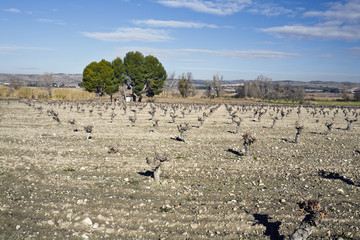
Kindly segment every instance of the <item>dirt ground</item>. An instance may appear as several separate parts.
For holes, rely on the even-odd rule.
[[[360,239],[360,121],[353,123],[350,130],[346,130],[345,113],[349,119],[355,119],[360,109],[301,107],[298,114],[298,106],[251,106],[215,104],[170,104],[160,103],[127,104],[126,115],[121,104],[112,105],[93,103],[57,102],[53,103],[32,101],[2,100],[0,107],[0,239],[288,239],[306,215],[299,210],[297,203],[303,199],[320,199],[322,206],[327,206],[327,213],[309,239]],[[163,168],[160,183],[155,183],[145,157],[154,158],[155,152],[168,154],[171,159]],[[257,138],[257,142],[251,146],[251,156],[245,156],[242,135],[248,132]],[[186,133],[185,142],[180,140],[177,125],[188,122],[190,128]],[[304,127],[298,143],[294,143],[296,120]],[[235,126],[229,112],[242,118],[239,133],[235,133]],[[150,116],[151,107],[156,108],[155,119],[159,120],[158,127],[154,127]],[[83,128],[91,124],[93,128],[90,141]],[[132,110],[136,110],[137,119],[133,127],[129,117],[135,115]],[[61,124],[54,120],[48,110],[56,112]],[[208,116],[201,127],[197,117],[203,117],[204,112]],[[326,122],[334,122],[331,131],[327,134]],[[78,131],[74,132],[70,119],[75,119]],[[169,113],[178,115],[173,124]],[[256,110],[264,113],[259,121]],[[271,127],[275,115],[280,119]],[[116,114],[111,122],[112,111]],[[281,111],[286,113],[282,120]]]

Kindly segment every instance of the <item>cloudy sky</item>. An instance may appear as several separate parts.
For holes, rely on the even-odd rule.
[[[181,0],[62,0],[0,0],[0,73],[13,73],[40,74],[45,72],[60,73],[81,73],[86,65],[93,61],[104,59],[111,61],[118,56],[122,59],[128,51],[139,51],[146,55],[153,55],[161,61],[168,73],[174,72],[178,75],[191,71],[196,79],[211,79],[215,73],[222,74],[226,80],[246,79],[251,80],[262,74],[276,80],[292,80],[309,81],[313,80],[348,81],[360,82],[360,0],[329,1],[324,0]]]

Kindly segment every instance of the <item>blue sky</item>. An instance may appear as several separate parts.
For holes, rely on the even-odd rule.
[[[295,80],[304,81],[319,80],[360,82],[360,0],[333,1],[313,0],[277,0],[271,1],[255,0],[104,0],[0,0],[0,73],[41,74],[45,72],[60,73],[81,73],[89,62],[105,59],[111,61],[118,56],[122,59],[128,51],[139,51],[145,55],[153,55],[161,61],[168,73],[174,72],[178,75],[191,71],[195,79],[211,79],[214,74],[219,73],[227,80],[245,79],[250,80],[262,74],[275,80]]]

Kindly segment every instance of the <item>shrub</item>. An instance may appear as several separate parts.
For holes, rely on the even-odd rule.
[[[0,87],[0,97],[3,98],[9,97],[10,93],[10,92],[9,88],[5,87]]]

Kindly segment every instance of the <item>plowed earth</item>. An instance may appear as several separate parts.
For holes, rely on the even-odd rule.
[[[234,105],[227,111],[230,105],[172,104],[127,104],[126,115],[121,104],[110,105],[95,103],[0,101],[0,239],[287,239],[299,225],[305,215],[296,204],[303,199],[319,199],[328,212],[309,239],[360,239],[360,122],[354,122],[350,130],[346,130],[345,114],[354,120],[360,109],[303,107],[298,115],[298,106],[252,106]],[[155,152],[168,154],[171,159],[162,169],[161,182],[156,184],[151,176],[151,167],[146,164],[146,157],[154,158]],[[257,138],[257,143],[250,146],[251,156],[244,156],[243,136],[247,131]],[[180,141],[177,126],[181,123],[188,123],[191,129],[186,132],[186,141]],[[236,113],[243,120],[238,134],[234,133],[236,126],[232,121],[229,112]],[[298,143],[294,143],[296,120],[304,127]],[[149,112],[152,106],[156,109],[155,118],[159,120],[158,127],[154,127]],[[88,134],[83,130],[86,125],[93,125],[92,140],[87,140]],[[60,125],[50,117],[46,110],[52,110],[58,114]],[[131,110],[137,110],[137,119],[133,127],[128,117],[135,115]],[[209,115],[201,127],[198,119],[205,113]],[[333,127],[327,135],[326,122],[334,122]],[[254,114],[256,110],[265,112],[260,120]],[[75,119],[78,131],[74,132],[70,119]],[[169,113],[174,112],[178,116],[173,124]],[[274,115],[280,118],[271,129]],[[116,115],[112,122],[110,116],[113,111]],[[288,114],[281,119],[281,110]]]

